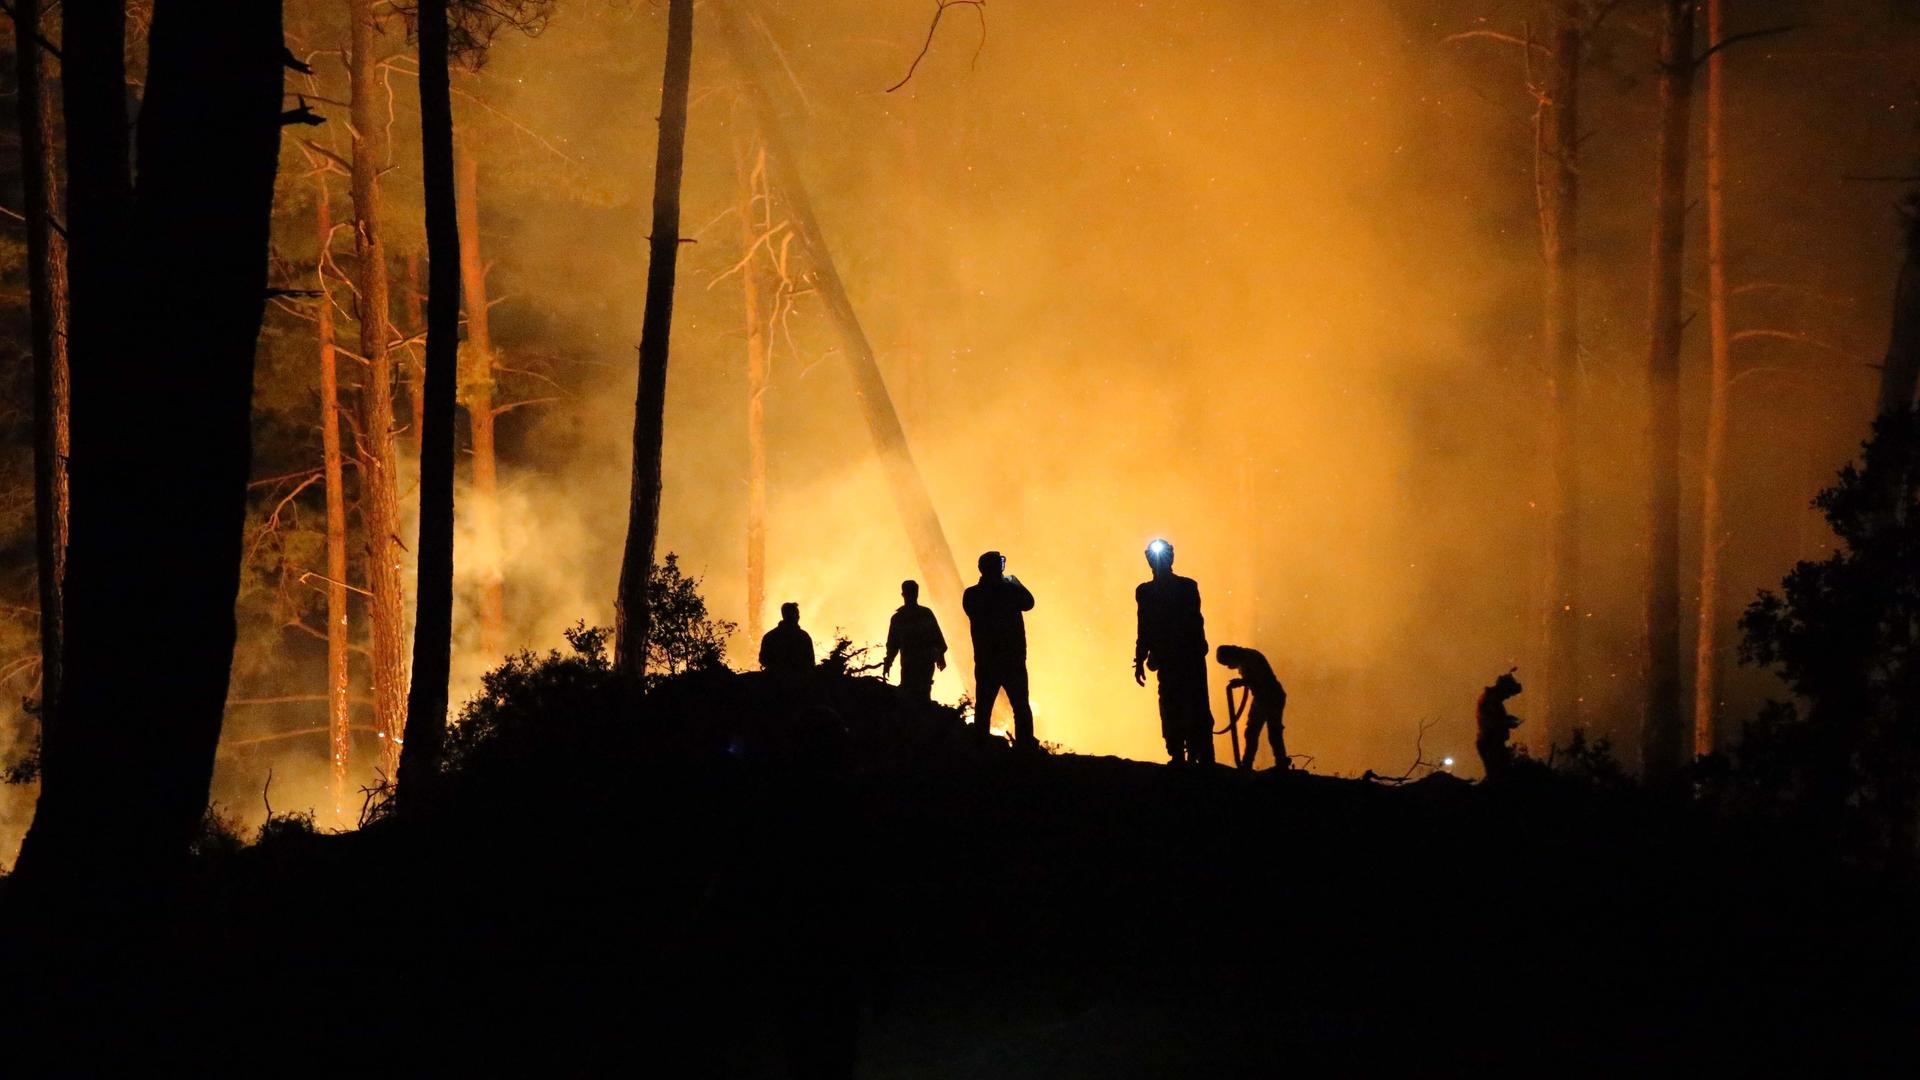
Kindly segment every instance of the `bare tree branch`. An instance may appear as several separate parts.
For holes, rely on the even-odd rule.
[[[936,7],[923,44],[902,79],[894,85],[887,88],[885,92],[890,93],[906,85],[911,79],[918,65],[927,55],[945,13],[950,7],[962,6],[973,7],[979,19],[980,38],[976,46],[972,62],[976,63],[984,44],[986,33],[984,12],[985,0],[935,0]]]

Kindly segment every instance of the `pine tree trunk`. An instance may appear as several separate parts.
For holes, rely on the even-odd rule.
[[[771,228],[770,198],[765,185],[765,149],[755,141],[749,158],[746,145],[736,140],[736,162],[739,181],[739,213],[747,261],[741,269],[747,345],[747,409],[748,489],[746,539],[746,630],[749,647],[757,645],[765,628],[767,456],[764,422],[764,401],[768,383],[769,310],[763,295],[765,285],[755,247]]]
[[[336,825],[345,819],[351,746],[350,721],[350,654],[346,504],[332,296],[327,283],[326,264],[331,245],[332,225],[327,174],[321,170],[315,174],[318,257],[316,272],[321,297],[318,305],[317,332],[319,346],[323,475],[326,502],[327,628],[327,708],[330,754],[330,788]]]
[[[1682,276],[1684,257],[1695,0],[1666,0],[1661,56],[1659,161],[1655,195],[1656,219],[1651,248],[1650,272],[1648,382],[1648,467],[1650,475],[1647,533],[1648,578],[1645,597],[1644,686],[1642,757],[1645,776],[1653,784],[1670,780],[1681,767],[1685,743],[1681,704],[1679,562],[1679,369],[1682,335]]]
[[[1548,415],[1552,484],[1549,506],[1549,552],[1545,620],[1547,674],[1545,729],[1548,746],[1566,744],[1580,723],[1581,529],[1580,387],[1578,318],[1579,88],[1583,42],[1581,9],[1576,1],[1565,4],[1554,45],[1552,81],[1543,110],[1538,158],[1546,281],[1544,339],[1548,352],[1550,406]]]
[[[150,29],[148,74],[138,133],[140,172],[137,194],[129,188],[123,9],[119,4],[63,4],[63,77],[70,185],[68,227],[72,276],[72,490],[61,713],[45,746],[41,796],[14,885],[67,901],[56,912],[68,919],[138,903],[145,887],[179,867],[206,806],[231,666],[249,474],[254,357],[264,308],[285,57],[279,5],[227,0],[157,0]],[[164,632],[143,635],[129,648],[129,612],[164,621]]]
[[[791,215],[795,231],[814,271],[821,297],[846,346],[857,397],[933,604],[939,611],[961,611],[961,578],[935,507],[912,455],[871,345],[848,296],[800,176],[797,161],[785,139],[760,66],[731,4],[712,1],[721,35],[737,67],[763,137],[774,189]],[[965,637],[949,639],[951,661],[968,672],[972,661]]]
[[[15,0],[13,11],[16,33],[17,84],[31,333],[34,364],[35,504],[41,664],[40,721],[43,730],[54,721],[60,691],[63,591],[67,543],[69,419],[69,375],[67,359],[67,279],[65,243],[52,228],[53,207],[59,202],[55,135],[58,119],[50,87],[54,73],[52,59],[38,43],[44,30],[39,0]]]
[[[468,414],[471,440],[472,500],[469,510],[476,549],[467,556],[475,565],[479,596],[480,648],[490,664],[507,650],[503,571],[504,546],[501,534],[495,432],[496,417],[494,363],[489,324],[489,298],[479,239],[477,161],[462,140],[455,146],[456,194],[458,214],[460,284],[466,311],[467,335],[459,370],[460,399]]]
[[[364,535],[371,645],[372,692],[376,727],[383,741],[381,772],[389,781],[397,778],[407,699],[407,654],[394,430],[389,274],[379,220],[381,201],[379,173],[386,163],[385,106],[374,53],[378,34],[374,0],[349,0],[352,135],[351,179],[358,283],[359,344],[364,363],[356,453],[362,531]]]
[[[1693,753],[1700,757],[1718,749],[1717,715],[1720,673],[1718,639],[1721,554],[1726,541],[1722,493],[1728,432],[1730,369],[1724,213],[1724,53],[1714,51],[1707,60],[1707,112],[1705,162],[1708,224],[1708,287],[1710,363],[1702,484],[1702,523],[1695,659]],[[1722,41],[1724,0],[1706,0],[1707,43]]]
[[[429,274],[420,475],[420,518],[413,672],[401,766],[403,782],[414,791],[437,774],[448,714],[452,629],[454,534],[454,427],[456,415],[461,253],[456,196],[446,0],[419,0],[418,51],[422,133],[422,170]]]
[[[629,522],[617,595],[615,662],[618,670],[636,681],[644,675],[649,618],[645,594],[656,545],[662,488],[663,427],[669,343],[679,241],[680,199],[692,47],[693,0],[669,0],[667,44],[656,163],[650,260],[641,342],[633,451],[633,475]]]

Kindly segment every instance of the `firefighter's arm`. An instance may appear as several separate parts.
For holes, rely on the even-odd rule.
[[[1018,610],[1023,612],[1033,610],[1035,603],[1032,593],[1015,577],[1009,575],[1006,579],[1016,592]]]
[[[1134,677],[1138,685],[1145,686],[1146,682],[1144,667],[1148,655],[1147,640],[1147,616],[1143,593],[1144,586],[1136,587],[1137,628],[1133,664]]]

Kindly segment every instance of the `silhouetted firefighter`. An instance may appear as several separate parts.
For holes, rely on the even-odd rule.
[[[1158,674],[1158,699],[1163,735],[1172,764],[1213,764],[1212,717],[1207,688],[1206,660],[1208,652],[1197,582],[1172,573],[1174,550],[1169,542],[1156,538],[1144,552],[1154,577],[1137,587],[1138,629],[1133,670],[1138,685],[1146,685],[1145,670],[1150,668]]]
[[[1475,745],[1483,764],[1485,776],[1490,780],[1504,773],[1512,764],[1514,755],[1508,741],[1510,733],[1522,723],[1520,719],[1509,714],[1505,702],[1521,693],[1523,689],[1511,670],[1497,678],[1494,684],[1483,689],[1476,707],[1476,715],[1478,732]]]
[[[782,673],[803,673],[813,669],[815,661],[812,637],[799,626],[800,611],[796,602],[786,602],[781,607],[781,622],[763,636],[760,648],[759,660],[763,670]]]
[[[1284,743],[1283,718],[1287,694],[1263,654],[1253,649],[1232,645],[1220,645],[1215,654],[1217,662],[1239,673],[1226,685],[1230,703],[1234,689],[1244,688],[1252,697],[1247,707],[1247,724],[1244,754],[1236,764],[1243,770],[1252,770],[1262,729],[1267,733],[1276,768],[1284,770],[1292,766]]]
[[[918,603],[919,587],[917,581],[907,580],[900,585],[903,602],[891,618],[882,668],[883,679],[888,674],[896,657],[902,658],[900,690],[911,702],[929,701],[935,669],[945,670],[947,645],[937,619],[932,610]]]
[[[990,720],[996,697],[1004,689],[1015,716],[1015,747],[1028,750],[1036,747],[1030,703],[1023,613],[1034,608],[1034,596],[1015,576],[1005,574],[1006,558],[996,551],[983,553],[977,561],[981,579],[963,593],[963,607],[969,619],[976,675],[975,728],[983,738],[991,734]]]

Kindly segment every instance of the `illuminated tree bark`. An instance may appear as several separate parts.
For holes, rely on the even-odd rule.
[[[356,453],[362,531],[364,536],[371,646],[372,692],[376,726],[383,740],[381,773],[390,780],[397,777],[407,702],[407,648],[399,532],[391,351],[389,273],[380,228],[381,196],[379,174],[386,160],[386,114],[374,52],[378,31],[375,0],[349,0],[352,135],[351,178],[358,285],[359,344],[364,363]]]
[[[1584,16],[1576,0],[1564,4],[1552,54],[1552,75],[1540,118],[1536,155],[1545,269],[1543,337],[1547,347],[1549,380],[1548,439],[1552,473],[1545,622],[1547,673],[1545,728],[1549,744],[1565,744],[1580,722],[1581,528],[1581,465],[1578,426],[1580,412],[1578,246],[1579,173],[1579,89]]]
[[[639,361],[629,522],[616,601],[616,669],[636,680],[644,675],[649,625],[646,590],[656,545],[662,488],[663,427],[669,343],[679,240],[680,199],[692,47],[693,0],[669,0],[667,44],[656,162],[650,259]]]
[[[417,594],[412,679],[400,766],[404,790],[416,790],[436,774],[444,740],[449,698],[454,565],[454,426],[456,414],[461,250],[458,221],[450,90],[446,0],[420,0],[418,7],[418,48],[422,135],[422,169],[429,273],[420,474],[420,525],[417,552]]]
[[[40,0],[15,0],[12,10],[16,33],[17,87],[31,333],[34,366],[35,504],[41,666],[40,719],[43,729],[54,720],[60,690],[63,593],[68,528],[69,374],[67,359],[67,276],[65,244],[52,227],[53,207],[58,204],[55,103],[48,89],[53,73],[52,60],[40,43],[43,25]]]
[[[469,508],[478,550],[472,556],[478,573],[480,648],[490,662],[507,650],[503,570],[503,546],[499,522],[494,357],[490,334],[488,289],[479,238],[477,161],[462,139],[455,147],[459,245],[459,277],[466,314],[467,333],[459,369],[459,397],[467,412],[471,439],[472,502]]]
[[[961,610],[961,579],[937,512],[913,457],[872,348],[837,270],[799,172],[798,165],[784,137],[760,65],[739,24],[732,4],[713,2],[724,43],[741,73],[743,85],[765,141],[773,187],[790,213],[828,311],[846,345],[855,391],[934,606],[953,613]],[[972,661],[964,637],[950,642],[950,650],[961,671],[968,670]]]
[[[1685,741],[1681,708],[1679,562],[1679,367],[1682,333],[1682,274],[1684,258],[1689,126],[1694,63],[1693,50],[1695,0],[1666,0],[1661,51],[1660,106],[1661,121],[1650,266],[1647,441],[1650,478],[1646,548],[1648,575],[1645,598],[1642,763],[1647,780],[1658,783],[1669,779],[1680,769]]]
[[[330,785],[335,821],[344,819],[351,748],[349,687],[350,667],[347,531],[334,321],[326,268],[333,228],[326,171],[315,172],[318,257],[316,270],[321,298],[318,306],[317,331],[319,348],[323,471],[326,505],[327,625],[327,710],[330,752]]]
[[[1710,362],[1702,484],[1702,526],[1695,654],[1695,687],[1693,709],[1693,751],[1695,755],[1713,754],[1719,744],[1716,722],[1719,688],[1718,632],[1719,628],[1720,559],[1726,538],[1721,488],[1726,465],[1730,372],[1724,212],[1724,53],[1715,50],[1707,58],[1707,107],[1705,161],[1707,197],[1708,287]],[[1707,39],[1710,45],[1723,41],[1724,0],[1706,0]]]
[[[765,628],[766,595],[765,584],[767,472],[767,454],[764,424],[764,400],[768,384],[768,353],[771,313],[763,296],[765,285],[756,251],[771,229],[770,197],[765,185],[765,149],[756,142],[750,159],[745,145],[736,142],[736,162],[739,181],[739,209],[745,258],[741,271],[746,333],[748,394],[747,401],[748,487],[746,538],[746,630],[748,643],[757,644]]]
[[[284,46],[279,5],[233,0],[157,0],[150,26],[148,72],[138,131],[139,185],[129,186],[123,7],[118,4],[63,4],[63,82],[68,152],[72,328],[72,490],[61,713],[45,744],[41,796],[13,883],[20,892],[49,898],[63,919],[140,902],[145,886],[178,866],[205,810],[231,668],[249,469],[254,356],[264,307],[282,102]],[[128,648],[128,612],[164,615],[167,629]]]

